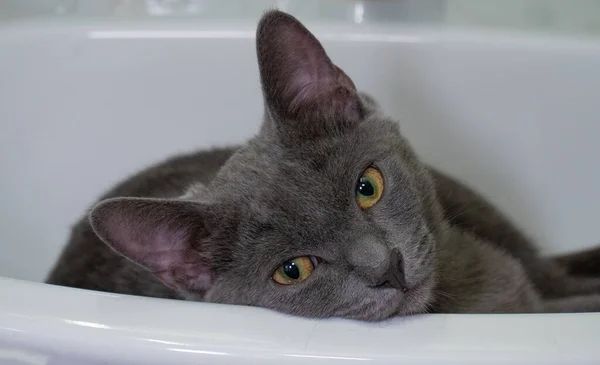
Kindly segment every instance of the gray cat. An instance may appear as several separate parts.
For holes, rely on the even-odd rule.
[[[351,79],[330,60],[318,40],[292,16],[276,11],[267,12],[258,25],[257,50],[265,107],[265,120],[259,134],[241,147],[201,152],[175,157],[141,172],[115,187],[73,229],[71,238],[47,283],[127,294],[259,306],[306,317],[341,317],[371,320],[428,312],[486,313],[600,311],[599,249],[555,258],[542,258],[532,244],[497,211],[472,190],[422,164],[401,134],[397,123],[385,117],[371,98],[357,91]]]

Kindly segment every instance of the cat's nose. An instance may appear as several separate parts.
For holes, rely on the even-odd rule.
[[[385,243],[370,235],[366,235],[353,242],[353,244],[348,246],[347,258],[349,262],[368,283],[370,287],[395,288],[407,292],[406,288],[404,270],[404,265],[400,251],[397,249],[392,249]]]
[[[407,290],[405,277],[404,270],[404,265],[403,261],[402,256],[398,249],[393,249],[391,253],[388,267],[385,273],[381,277],[376,287],[390,287],[401,290],[405,292],[409,291]]]
[[[347,247],[346,258],[348,262],[370,285],[374,285],[387,270],[389,265],[390,252],[390,247],[384,242],[371,235],[365,235],[356,240],[351,242]]]

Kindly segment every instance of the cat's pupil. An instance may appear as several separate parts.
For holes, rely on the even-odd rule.
[[[357,190],[361,195],[366,196],[370,196],[374,195],[374,188],[372,184],[367,180],[365,178],[361,178],[358,185]]]
[[[298,267],[294,261],[288,261],[283,264],[283,270],[286,275],[291,279],[297,280],[300,276],[300,272]]]

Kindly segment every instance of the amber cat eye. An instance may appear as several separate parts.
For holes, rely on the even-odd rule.
[[[377,203],[380,199],[383,193],[384,186],[383,177],[379,170],[373,167],[368,167],[363,173],[357,182],[355,195],[358,206],[362,209],[368,209]]]
[[[284,262],[274,273],[272,277],[275,282],[284,285],[288,285],[300,283],[309,277],[312,273],[316,263],[316,259],[306,256],[302,256]]]

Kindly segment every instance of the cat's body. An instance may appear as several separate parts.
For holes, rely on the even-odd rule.
[[[309,317],[337,316],[373,320],[399,315],[429,312],[495,313],[558,311],[600,311],[600,278],[572,278],[561,265],[570,269],[570,257],[542,259],[533,245],[498,212],[473,191],[420,162],[399,132],[397,124],[387,119],[369,97],[357,93],[351,80],[328,59],[318,41],[292,17],[278,12],[267,13],[258,28],[257,47],[266,107],[265,123],[257,136],[240,148],[200,152],[177,157],[138,173],[109,192],[92,211],[90,221],[85,217],[74,227],[69,244],[50,275],[48,283],[119,293],[260,306]]]
[[[455,243],[442,251],[443,256],[439,258],[441,271],[448,273],[440,276],[446,281],[438,289],[436,305],[432,305],[429,310],[460,312],[529,311],[541,310],[541,303],[532,284],[527,272],[545,268],[549,274],[539,280],[540,289],[547,286],[554,288],[561,285],[559,277],[563,279],[568,277],[552,261],[539,257],[535,248],[506,218],[472,190],[448,176],[430,167],[440,202],[449,225],[448,238]],[[48,277],[48,283],[86,289],[127,294],[179,299],[185,298],[166,286],[147,270],[119,254],[106,245],[94,232],[86,215],[73,227],[70,240],[61,257]],[[195,183],[209,184],[221,167],[239,147],[233,147],[198,152],[177,156],[143,170],[119,184],[99,200],[117,197],[155,197],[166,198],[179,196]],[[508,303],[496,308],[497,300],[486,300],[479,304],[468,294],[474,292],[481,298],[481,287],[489,288],[501,298],[507,298]],[[508,295],[497,283],[503,279],[492,273],[481,275],[484,268],[507,273],[511,290],[524,291],[525,295],[515,293]],[[474,266],[468,259],[463,261],[466,253],[473,253],[478,263]],[[504,262],[509,271],[498,270],[498,262]],[[510,302],[524,297],[525,304]],[[466,276],[461,269],[474,271]],[[513,285],[516,278],[518,285]],[[462,246],[473,246],[466,249]],[[453,273],[459,274],[457,279]]]
[[[49,283],[96,290],[129,294],[173,298],[183,298],[175,291],[171,290],[154,277],[151,273],[114,251],[101,241],[94,232],[86,215],[73,228],[71,240],[62,257],[48,279]],[[117,197],[145,197],[170,198],[182,195],[189,187],[198,182],[208,185],[224,162],[235,152],[238,148],[224,148],[178,156],[143,171],[128,179],[103,196],[101,200]],[[464,287],[464,281],[456,280],[452,274],[460,269],[481,271],[486,268],[503,272],[505,270],[497,270],[498,263],[504,261],[510,269],[506,271],[511,280],[522,275],[522,269],[516,259],[487,243],[483,243],[476,239],[474,235],[467,233],[458,226],[450,226],[447,233],[448,239],[452,242],[447,249],[437,251],[443,254],[439,259],[441,269],[449,274],[441,276],[448,279],[447,287],[459,287],[468,292],[474,290]],[[472,192],[468,188],[430,168],[435,177],[436,187],[439,196],[449,198],[461,193]],[[449,217],[471,209],[480,210],[486,203],[482,200],[472,200],[467,202],[457,211],[445,206],[442,199],[442,206]],[[471,282],[487,277],[495,282],[502,280],[496,275],[483,275],[479,272],[473,274]],[[482,265],[474,265],[464,252],[473,252]],[[455,292],[455,289],[446,289],[442,284],[440,304],[449,299],[443,296],[445,292]],[[518,256],[523,251],[531,248],[527,245],[516,250],[514,255]],[[479,282],[472,285],[492,287]],[[523,286],[530,285],[527,280],[523,279]],[[467,295],[458,295],[463,300],[467,300]],[[516,309],[522,306],[509,304]],[[488,311],[492,308],[486,308],[477,309]],[[516,298],[520,296],[510,295]]]

